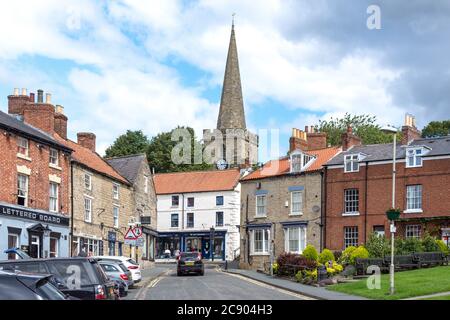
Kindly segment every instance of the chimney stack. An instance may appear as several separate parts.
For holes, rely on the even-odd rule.
[[[54,129],[57,134],[62,138],[66,140],[67,140],[67,124],[68,118],[64,114],[64,107],[60,105],[56,105],[55,107],[54,124]]]
[[[354,134],[351,126],[348,126],[346,132],[342,134],[341,138],[342,144],[342,148],[344,152],[354,146],[358,146],[362,144],[361,142],[362,142],[361,138],[360,138]]]
[[[92,151],[93,152],[95,152],[96,148],[96,137],[94,133],[82,132],[81,132],[77,134],[77,143],[82,146]]]
[[[308,151],[309,150],[315,150],[327,148],[327,134],[324,132],[316,132],[315,128],[312,124],[311,126],[305,126],[305,131],[307,134]]]
[[[43,103],[43,91],[44,90],[41,89],[37,90],[38,96],[37,104],[38,103]]]
[[[417,129],[416,124],[416,120],[414,116],[406,112],[405,117],[405,122],[403,126],[402,127],[402,139],[401,144],[403,145],[407,145],[412,141],[421,137],[421,132]]]
[[[290,153],[296,150],[300,150],[305,151],[308,149],[307,135],[306,132],[296,128],[292,128],[292,135],[289,140],[290,148],[289,146],[289,151]]]
[[[30,98],[26,95],[26,89],[22,89],[22,93],[24,93],[25,91],[25,95],[21,95],[19,94],[20,92],[19,88],[14,88],[13,94],[8,96],[8,112],[9,114],[22,115],[24,110],[30,103]]]

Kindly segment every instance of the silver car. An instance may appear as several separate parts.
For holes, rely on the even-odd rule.
[[[125,295],[127,295],[129,287],[131,287],[134,283],[131,277],[131,273],[121,262],[103,260],[99,260],[98,262],[109,278],[114,281],[119,283],[123,283],[124,287]]]

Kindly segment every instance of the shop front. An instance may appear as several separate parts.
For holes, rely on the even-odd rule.
[[[18,248],[24,251],[33,258],[67,257],[69,254],[69,218],[59,214],[52,213],[42,210],[28,208],[6,203],[0,203],[0,260],[17,258],[15,254],[7,254],[3,252],[7,249]]]
[[[215,231],[213,235],[209,232],[201,231],[194,231],[192,232],[163,232],[159,233],[157,241],[157,248],[156,257],[159,259],[170,258],[174,258],[178,252],[198,252],[202,254],[203,259],[214,260],[225,261],[226,239],[226,231]]]
[[[156,244],[157,232],[154,230],[150,228],[143,226],[142,228],[143,236],[144,240],[142,250],[142,258],[143,260],[152,261],[155,259],[155,248]]]

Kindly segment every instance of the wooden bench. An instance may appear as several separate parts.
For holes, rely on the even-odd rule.
[[[445,254],[441,252],[422,252],[420,253],[414,253],[414,255],[417,261],[418,261],[419,267],[426,266],[448,265],[448,260]]]

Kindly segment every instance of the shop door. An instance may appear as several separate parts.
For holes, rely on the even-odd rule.
[[[30,257],[35,258],[41,258],[42,256],[42,234],[34,233],[30,233],[29,236],[29,245]]]
[[[210,243],[210,239],[208,238],[202,238],[202,258],[205,259],[210,259],[211,257]]]

